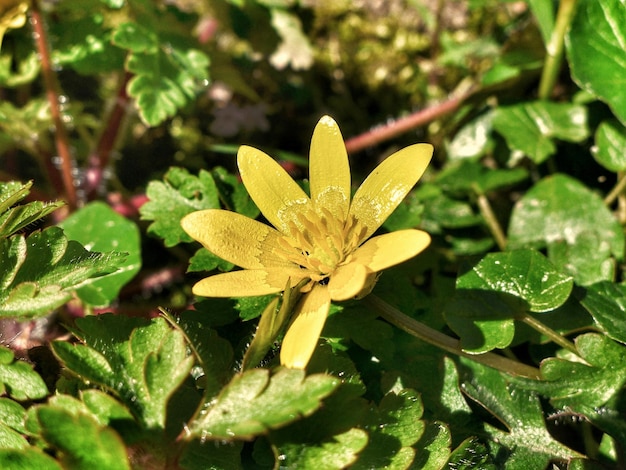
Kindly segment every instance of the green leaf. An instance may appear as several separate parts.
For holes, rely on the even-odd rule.
[[[269,370],[253,369],[236,376],[202,414],[195,417],[189,424],[189,437],[200,437],[219,440],[246,439],[287,424],[312,413],[320,407],[322,399],[332,393],[339,384],[339,380],[333,377],[321,374],[305,376],[305,372],[301,370],[282,368],[271,376]]]
[[[40,71],[41,62],[38,53],[33,50],[25,50],[20,55],[12,54],[0,55],[0,85],[7,88],[15,88],[33,82],[37,77]]]
[[[251,218],[256,218],[260,212],[250,197],[246,189],[242,183],[237,177],[221,167],[217,167],[212,170],[212,174],[219,191],[220,198],[226,209],[231,210]]]
[[[114,470],[118,469],[122,470],[131,469],[126,453],[126,448],[120,437],[113,429],[100,425],[93,415],[83,412],[78,412],[54,405],[43,405],[37,407],[34,415],[43,438],[48,444],[60,452],[60,462],[65,468],[84,469],[104,468]]]
[[[602,282],[589,286],[583,291],[576,294],[582,304],[592,316],[596,323],[606,335],[615,340],[626,344],[626,286],[622,284],[617,284],[610,282]]]
[[[84,5],[83,16],[78,17],[70,11],[65,11],[64,22],[52,23],[57,27],[52,29],[58,39],[52,54],[54,62],[60,66],[69,66],[82,75],[95,75],[123,69],[125,51],[114,45],[111,40],[112,32],[106,24],[106,19],[109,12],[93,11],[101,6],[96,4]]]
[[[554,17],[554,3],[550,0],[529,0],[529,5],[537,22],[543,39],[545,44],[549,43],[554,27],[555,18]]]
[[[583,89],[595,95],[608,104],[612,110],[622,123],[626,125],[626,44],[623,40],[626,36],[626,24],[622,21],[626,14],[626,4],[617,0],[611,0],[603,2],[584,1],[577,8],[568,33],[565,39],[566,49],[573,79]]]
[[[0,238],[8,237],[38,220],[44,217],[65,204],[62,202],[53,202],[47,203],[39,201],[32,202],[22,205],[13,206],[27,196],[33,183],[31,181],[25,184],[17,182],[0,183]]]
[[[463,160],[458,163],[450,165],[440,173],[437,178],[437,183],[446,191],[451,192],[476,194],[477,193],[481,194],[500,189],[520,183],[528,178],[528,174],[526,170],[520,168],[508,169],[495,169],[487,168],[479,163],[467,160]]]
[[[567,460],[580,455],[554,439],[546,428],[544,415],[538,398],[535,393],[510,383],[502,374],[495,370],[466,359],[460,359],[472,372],[472,378],[462,384],[461,388],[466,396],[482,407],[507,428],[505,432],[487,423],[483,424],[491,439],[507,448],[506,468],[525,470],[531,468],[546,468],[551,459]]]
[[[417,454],[412,464],[412,468],[418,468],[424,470],[437,470],[446,468],[446,464],[450,455],[451,435],[450,431],[444,423],[437,421],[426,423],[426,427],[420,439],[416,444]]]
[[[5,449],[22,449],[29,446],[28,442],[23,435],[25,431],[23,422],[25,417],[25,410],[19,403],[7,398],[0,398],[0,448]]]
[[[626,381],[626,369],[622,366],[626,360],[626,347],[617,343],[606,337],[595,333],[591,333],[577,336],[575,343],[580,355],[589,365],[578,362],[572,362],[558,358],[548,358],[541,363],[541,371],[545,382],[535,385],[542,393],[551,397],[551,402],[556,408],[567,407],[575,408],[579,406],[600,407],[621,391]]]
[[[156,318],[149,322],[137,319],[105,314],[94,317],[77,318],[76,325],[81,329],[75,333],[83,339],[86,345],[73,345],[66,342],[55,341],[52,346],[53,351],[65,366],[83,379],[97,383],[115,392],[141,423],[148,429],[164,429],[167,403],[170,397],[188,375],[193,361],[192,357],[188,356],[184,336],[180,331],[172,330],[163,318]]]
[[[391,392],[384,396],[377,409],[372,409],[368,415],[368,421],[366,429],[370,435],[367,447],[360,453],[357,463],[351,467],[355,469],[386,468],[408,468],[415,458],[415,450],[412,446],[420,439],[425,429],[425,422],[421,420],[423,411],[423,407],[419,396],[415,391],[408,389],[397,393]]]
[[[64,229],[66,236],[71,239],[76,240],[91,250],[106,252],[114,250],[128,253],[125,260],[115,272],[101,277],[88,285],[77,290],[77,294],[82,301],[94,306],[107,306],[117,297],[122,287],[139,272],[141,265],[141,245],[139,229],[135,223],[125,218],[114,211],[107,205],[101,202],[93,202],[83,207],[64,220],[59,226]]]
[[[619,121],[611,119],[604,121],[599,125],[595,135],[595,145],[592,154],[598,163],[610,170],[614,172],[622,171],[626,170],[626,154],[624,150],[626,147],[626,128]]]
[[[553,140],[554,138],[572,142],[581,142],[589,136],[589,131],[587,123],[587,111],[585,107],[577,104],[547,102],[537,101],[508,106],[500,106],[494,111],[493,124],[494,129],[504,137],[511,150],[527,156],[534,162],[538,164],[543,162],[557,150]],[[514,156],[515,161],[520,159]]]
[[[543,179],[528,191],[514,206],[511,216],[508,234],[509,247],[513,249],[525,247],[543,248],[548,247],[550,259],[565,272],[571,274],[577,282],[591,283],[603,274],[609,276],[604,263],[613,263],[612,258],[622,259],[624,255],[624,235],[619,223],[598,195],[576,180],[568,176],[558,174]],[[596,267],[592,273],[584,272],[588,265],[584,257],[595,259]],[[566,244],[566,247],[558,247],[557,244]]]
[[[228,262],[220,258],[204,248],[201,248],[190,258],[187,272],[193,272],[212,271],[216,269],[223,271],[229,271],[234,268],[234,264]]]
[[[476,468],[483,470],[496,470],[497,467],[492,463],[488,450],[485,445],[475,438],[468,438],[459,445],[451,454],[448,463],[448,468],[452,468],[460,470],[472,470]]]
[[[488,254],[470,270],[458,277],[456,285],[457,289],[455,296],[445,307],[445,316],[449,325],[461,338],[461,343],[464,350],[479,353],[509,346],[514,338],[515,328],[514,319],[521,317],[527,312],[545,312],[554,310],[565,303],[571,292],[573,285],[572,278],[561,273],[541,254],[532,250],[515,251]]]
[[[242,470],[241,458],[243,443],[233,442],[222,443],[214,442],[211,443],[210,451],[208,451],[207,444],[199,440],[195,440],[186,444],[179,462],[180,468],[186,470],[201,470],[208,469],[231,470]]]
[[[447,146],[448,158],[452,161],[457,161],[467,159],[475,160],[481,158],[493,144],[491,136],[493,113],[488,112],[480,115],[473,119],[462,127],[454,136]]]
[[[296,443],[287,443],[281,446],[281,456],[280,454],[281,465],[285,465],[288,468],[323,468],[329,470],[339,470],[348,467],[357,459],[359,454],[366,445],[368,441],[368,437],[366,432],[357,428],[352,428],[327,440],[321,442],[314,446],[306,446]]]
[[[514,251],[488,254],[470,270],[457,278],[457,289],[476,289],[506,293],[524,300],[528,305],[529,310],[533,312],[546,312],[554,310],[565,303],[573,289],[573,281],[571,277],[563,274],[558,270],[541,254],[533,250],[518,250]]]
[[[8,267],[8,271],[0,274],[0,316],[26,316],[31,317],[46,314],[69,300],[74,290],[91,283],[99,276],[113,272],[123,263],[125,255],[117,252],[102,253],[86,251],[78,242],[68,241],[60,227],[51,227],[36,233],[26,239],[22,236],[15,236],[8,240],[0,240],[0,267]]]
[[[180,225],[180,221],[185,215],[198,210],[220,208],[217,186],[212,175],[208,171],[201,170],[197,176],[193,176],[186,170],[182,168],[171,168],[165,175],[162,182],[153,181],[148,184],[147,193],[149,201],[142,206],[140,210],[142,219],[153,221],[148,228],[148,233],[164,238],[165,246],[173,246],[182,242],[192,242],[193,240],[185,233]]]
[[[0,394],[7,394],[16,400],[31,400],[40,399],[49,394],[46,386],[40,375],[36,373],[31,365],[23,361],[15,361],[13,355],[12,351],[0,345]]]
[[[0,468],[26,470],[64,470],[62,466],[51,457],[35,447],[29,447],[21,450],[10,450],[0,449]]]

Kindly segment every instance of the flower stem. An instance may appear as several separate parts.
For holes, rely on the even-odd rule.
[[[456,355],[468,358],[474,361],[512,375],[538,380],[541,378],[540,371],[536,368],[493,353],[473,354],[467,353],[461,349],[459,340],[446,335],[423,324],[404,314],[375,295],[369,295],[363,300],[379,312],[382,318],[415,337]]]
[[[564,37],[571,23],[575,10],[577,0],[561,0],[559,4],[555,25],[548,43],[546,49],[547,54],[543,69],[539,87],[538,96],[540,100],[546,100],[550,98],[559,74],[563,59]]]
[[[470,94],[459,96],[452,98],[399,119],[392,122],[372,129],[367,132],[349,139],[345,142],[348,153],[354,153],[364,149],[395,137],[432,121],[443,115],[450,113],[458,109],[469,95]]]
[[[477,200],[477,204],[482,215],[488,227],[500,250],[505,251],[507,243],[506,237],[500,225],[498,220],[493,211],[490,203],[487,197],[477,189],[475,189]]]
[[[53,69],[47,42],[47,33],[38,1],[32,1],[30,13],[34,39],[40,59],[43,80],[55,130],[55,144],[61,164],[61,174],[67,202],[71,209],[75,209],[78,203],[73,174],[72,161],[68,134],[63,121],[59,101],[59,86],[56,75]]]
[[[574,344],[536,318],[528,314],[524,314],[516,317],[516,318],[547,337],[555,343],[567,350],[578,356],[580,356]]]

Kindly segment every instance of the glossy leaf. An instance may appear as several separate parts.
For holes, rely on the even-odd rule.
[[[145,427],[163,429],[166,418],[166,406],[170,397],[187,376],[192,364],[192,358],[188,356],[184,337],[180,331],[172,330],[161,317],[148,322],[141,320],[105,314],[94,317],[87,317],[76,320],[80,330],[76,333],[87,343],[74,345],[59,341],[53,343],[53,351],[66,367],[85,380],[94,382],[118,394],[125,404]]]
[[[598,163],[610,170],[616,172],[626,170],[626,154],[623,149],[626,148],[626,127],[617,120],[608,120],[602,122],[598,127],[595,136],[595,144],[592,154]]]
[[[190,436],[200,436],[204,438],[222,440],[249,438],[286,424],[314,412],[321,404],[321,400],[332,392],[339,383],[337,379],[328,375],[316,374],[305,377],[305,372],[301,370],[283,368],[271,376],[269,370],[253,369],[236,376],[232,380],[202,414],[197,416],[188,424]]]
[[[115,212],[106,204],[99,202],[93,202],[83,207],[71,215],[59,225],[64,230],[67,237],[77,241],[93,250],[105,252],[114,250],[127,253],[127,257],[114,273],[108,274],[77,290],[77,294],[82,301],[94,306],[107,306],[117,297],[121,288],[135,276],[141,267],[141,251],[139,230],[136,224]]]
[[[605,205],[600,197],[578,181],[566,175],[558,174],[544,179],[531,188],[516,204],[512,212],[508,231],[509,247],[513,249],[523,247],[548,248],[564,242],[572,253],[568,255],[564,248],[556,249],[551,259],[566,272],[570,273],[577,280],[587,281],[585,270],[585,255],[595,258],[597,263],[602,266],[604,262],[613,258],[622,259],[624,255],[624,236],[620,224]],[[595,243],[596,251],[605,253],[603,261],[592,253]],[[593,279],[597,280],[598,272],[602,273],[605,268],[596,268]]]
[[[580,300],[580,302],[593,317],[597,325],[610,337],[615,340],[626,344],[626,286],[609,282],[601,282],[588,287],[583,291],[576,295]]]
[[[573,142],[580,142],[587,138],[589,133],[586,108],[578,104],[545,102],[538,101],[498,107],[494,113],[493,122],[493,128],[503,136],[512,152],[518,152],[528,157],[534,162],[538,164],[543,162],[557,150],[553,138]],[[519,159],[515,155],[514,160]]]
[[[622,123],[626,125],[626,90],[624,86],[624,78],[626,74],[626,45],[624,41],[626,34],[626,24],[622,21],[626,13],[626,5],[621,1],[613,0],[602,2],[595,2],[591,1],[581,2],[577,9],[566,39],[566,48],[573,78],[579,86],[606,102]]]

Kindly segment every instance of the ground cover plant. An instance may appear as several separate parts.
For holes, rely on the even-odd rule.
[[[624,228],[626,216],[626,4],[618,0],[439,1],[187,0],[69,0],[61,2],[6,0],[0,6],[0,469],[263,469],[280,468],[499,469],[617,469],[626,467],[626,288],[624,284]]]

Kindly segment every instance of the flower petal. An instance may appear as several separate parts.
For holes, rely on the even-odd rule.
[[[191,237],[200,242],[203,246],[216,255],[238,266],[249,269],[261,269],[271,267],[294,267],[293,263],[287,262],[284,255],[286,247],[278,242],[283,237],[278,231],[267,225],[234,212],[215,209],[192,212],[181,220],[181,226]]]
[[[295,317],[284,338],[281,348],[280,356],[281,364],[289,368],[304,369],[308,363],[316,347],[330,308],[330,298],[327,286],[316,284],[310,292],[305,294],[296,308]]]
[[[311,200],[306,194],[278,163],[262,151],[248,146],[241,146],[238,152],[238,166],[242,180],[249,194],[267,220],[279,230],[284,233],[290,233],[289,225],[293,221],[299,228],[300,224],[297,217],[299,213],[311,207]]]
[[[316,126],[311,141],[309,169],[310,188],[311,198],[316,207],[328,209],[338,220],[345,220],[348,213],[350,201],[350,183],[351,185],[349,162],[344,141],[337,123],[330,116],[323,116]]]
[[[194,295],[206,297],[239,297],[263,295],[275,293],[283,291],[288,280],[291,276],[291,281],[294,285],[302,279],[302,277],[295,277],[299,273],[292,271],[288,271],[280,269],[273,269],[269,270],[242,270],[219,274],[208,277],[198,282],[194,285],[192,290]]]
[[[367,238],[378,229],[387,218],[391,214],[421,177],[432,158],[433,148],[431,144],[416,144],[398,151],[383,161],[366,179],[358,189],[353,198],[350,209],[350,214],[367,228],[362,240]]]
[[[366,242],[353,253],[351,263],[358,263],[363,265],[373,272],[377,272],[402,262],[415,256],[425,249],[430,243],[431,239],[429,234],[419,230],[410,229],[397,231],[385,234],[372,238]]]
[[[345,300],[353,298],[360,293],[366,283],[367,277],[370,272],[364,265],[357,263],[350,263],[345,265],[338,267],[333,273],[328,284],[329,293],[332,300],[339,301]]]

